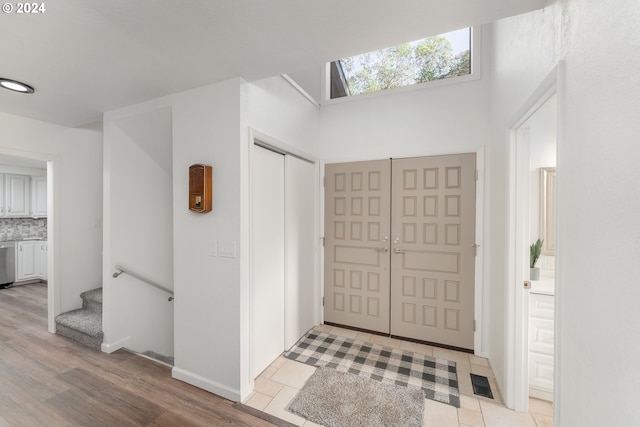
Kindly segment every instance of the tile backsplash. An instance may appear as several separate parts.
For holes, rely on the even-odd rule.
[[[45,218],[34,219],[28,218],[0,218],[0,241],[6,241],[21,240],[27,238],[33,238],[35,237],[45,239],[47,238],[47,219]]]

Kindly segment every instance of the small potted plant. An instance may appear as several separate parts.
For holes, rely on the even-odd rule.
[[[536,264],[541,254],[542,244],[543,246],[543,240],[537,238],[537,241],[530,246],[530,280],[539,280],[539,268],[535,267]]]

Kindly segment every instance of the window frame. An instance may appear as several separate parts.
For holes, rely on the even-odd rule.
[[[401,93],[432,88],[478,80],[481,78],[482,57],[481,44],[481,32],[480,27],[470,26],[471,40],[471,73],[467,75],[446,78],[405,86],[347,96],[331,99],[330,94],[331,84],[330,80],[331,76],[330,71],[331,62],[326,63],[321,69],[321,96],[320,105],[323,106],[355,101]]]

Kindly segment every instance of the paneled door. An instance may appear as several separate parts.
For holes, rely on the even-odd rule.
[[[328,164],[325,168],[325,280],[324,310],[325,321],[389,334],[389,287],[390,281],[389,262],[390,210],[390,160],[336,164]]]
[[[391,301],[391,335],[405,337],[473,350],[475,245],[475,154],[461,154],[393,160],[392,188]]]
[[[473,349],[475,237],[475,154],[451,155],[325,165],[325,321],[428,342],[469,349]]]

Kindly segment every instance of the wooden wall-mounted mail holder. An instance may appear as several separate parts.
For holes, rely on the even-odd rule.
[[[207,165],[199,164],[194,164],[189,167],[189,209],[194,212],[201,213],[211,212],[212,208],[212,167]]]

